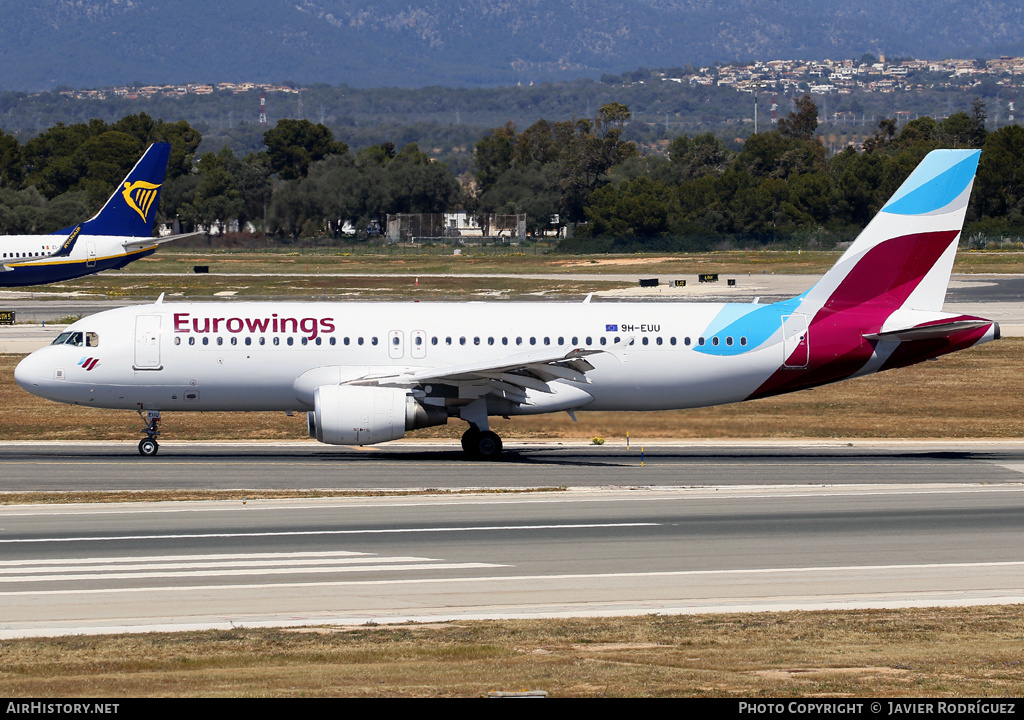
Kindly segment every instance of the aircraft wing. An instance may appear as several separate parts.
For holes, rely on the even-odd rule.
[[[158,245],[185,238],[203,234],[203,230],[194,232],[155,238],[131,238],[126,241],[122,245],[126,251],[136,250],[144,247],[148,247]]]
[[[606,351],[594,349],[574,349],[570,350],[546,348],[514,354],[488,361],[441,367],[416,369],[392,374],[363,376],[350,384],[406,387],[429,384],[446,384],[460,386],[460,398],[482,397],[491,394],[519,403],[527,402],[527,390],[550,394],[555,392],[548,383],[558,380],[587,384],[590,380],[585,375],[595,367],[585,358]]]

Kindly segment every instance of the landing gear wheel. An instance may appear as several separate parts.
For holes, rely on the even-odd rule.
[[[500,438],[496,433],[489,431],[479,433],[474,446],[474,456],[483,460],[495,460],[501,455],[502,449],[502,442]]]
[[[151,457],[157,454],[159,447],[157,441],[157,437],[161,434],[158,429],[158,425],[160,418],[160,411],[148,411],[143,417],[143,411],[139,409],[138,414],[143,418],[146,423],[142,431],[147,436],[138,444],[138,449],[140,454],[147,457]]]

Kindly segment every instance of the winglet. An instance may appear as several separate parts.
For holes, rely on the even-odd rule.
[[[82,231],[82,224],[80,224],[75,226],[59,249],[50,256],[52,257],[69,257]]]

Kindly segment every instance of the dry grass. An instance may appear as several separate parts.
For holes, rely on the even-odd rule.
[[[543,690],[555,697],[635,696],[792,697],[1020,697],[1024,692],[1024,672],[1020,655],[1024,632],[1019,606],[973,608],[779,613],[591,619],[467,622],[421,625],[219,631],[188,633],[16,640],[0,642],[0,694],[9,697],[259,696],[264,697],[333,696],[482,696],[493,690]]]
[[[565,413],[494,421],[492,427],[505,438],[622,439],[628,431],[634,443],[649,439],[729,438],[1015,438],[1024,437],[1024,386],[1020,379],[1020,359],[1024,349],[1024,339],[1010,338],[919,365],[798,393],[741,404],[682,411],[614,413],[580,412],[576,424]],[[142,424],[136,413],[59,405],[28,394],[13,384],[13,370],[20,356],[0,356],[0,434],[5,439],[74,440],[139,438]],[[165,439],[186,440],[275,439],[306,439],[305,416],[286,417],[283,413],[167,413],[161,427]],[[459,438],[465,425],[455,420],[447,426],[416,431],[409,436]]]

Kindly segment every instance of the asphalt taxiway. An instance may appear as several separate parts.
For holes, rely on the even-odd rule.
[[[601,489],[545,493],[72,505],[0,506],[0,637],[211,628],[428,621],[476,618],[545,617],[1011,603],[1024,603],[1024,485],[967,483],[953,484]]]
[[[585,443],[508,441],[500,462],[468,461],[456,442],[394,442],[365,448],[324,446],[313,441],[275,442],[164,442],[156,457],[140,457],[134,442],[49,442],[9,441],[0,446],[1,491],[101,491],[277,489],[373,490],[578,488],[635,486],[652,487],[704,487],[844,484],[1024,483],[1024,443],[1008,441],[772,441],[633,442],[628,448],[621,440],[600,446]]]

